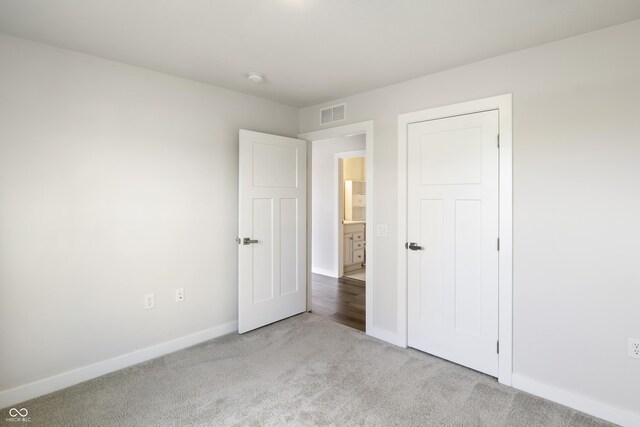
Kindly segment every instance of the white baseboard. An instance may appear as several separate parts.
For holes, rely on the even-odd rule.
[[[338,275],[336,271],[321,268],[317,267],[312,267],[312,271],[313,273],[331,277],[336,278],[338,278]]]
[[[595,400],[592,398],[536,381],[527,377],[514,373],[512,376],[512,386],[518,389],[529,393],[558,403],[608,421],[627,427],[640,426],[640,413],[638,413],[623,409]]]
[[[52,376],[47,378],[6,390],[0,391],[0,409],[53,392],[115,371],[171,353],[209,340],[238,330],[237,320],[229,323],[201,331],[119,356]]]
[[[403,337],[400,334],[386,330],[374,327],[366,327],[366,334],[370,336],[389,343],[397,346],[405,348],[407,347]]]

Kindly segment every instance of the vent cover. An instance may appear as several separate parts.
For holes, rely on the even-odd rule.
[[[346,104],[342,103],[344,104],[340,104],[324,108],[320,110],[320,124],[326,124],[346,120]]]

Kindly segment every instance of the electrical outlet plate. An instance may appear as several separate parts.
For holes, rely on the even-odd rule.
[[[144,309],[151,309],[155,307],[155,297],[153,293],[149,294],[146,294],[144,297]]]
[[[628,356],[632,358],[640,359],[640,339],[636,338],[633,338],[629,337],[628,340]]]
[[[175,299],[177,303],[184,302],[184,288],[180,288],[175,290]]]

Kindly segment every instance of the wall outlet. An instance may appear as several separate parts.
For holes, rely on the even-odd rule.
[[[146,294],[144,297],[144,309],[151,309],[155,307],[155,297],[153,293],[149,294]]]
[[[628,337],[628,356],[632,358],[640,359],[640,339]]]
[[[184,302],[184,288],[180,288],[175,290],[175,299],[176,303]]]

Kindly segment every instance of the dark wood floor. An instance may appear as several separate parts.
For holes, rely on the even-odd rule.
[[[321,316],[327,317],[337,322],[365,332],[365,282],[351,279],[337,279],[330,277],[317,274],[312,274],[312,312]]]

